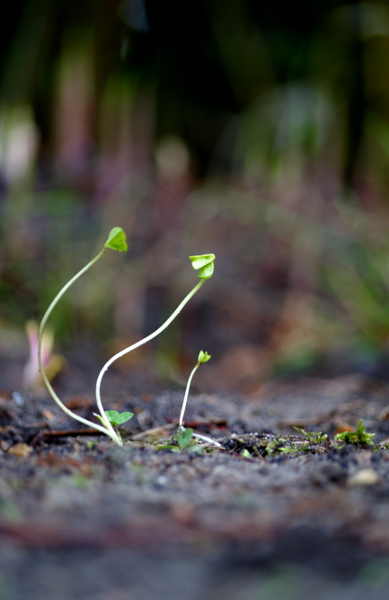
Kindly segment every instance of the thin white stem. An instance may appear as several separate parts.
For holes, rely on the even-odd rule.
[[[201,363],[199,361],[192,371],[189,377],[186,388],[185,392],[181,411],[179,421],[179,426],[178,428],[179,430],[183,428],[183,419],[189,393],[189,391],[193,377],[195,373],[199,367]]]
[[[200,435],[202,434],[192,433],[192,436],[196,438],[204,441],[211,444],[217,446],[215,447],[223,448],[223,446],[218,442],[206,436]]]
[[[104,411],[102,404],[100,392],[101,384],[103,377],[105,373],[113,362],[149,341],[158,335],[167,328],[170,324],[178,315],[187,303],[196,293],[206,281],[202,278],[195,287],[185,298],[164,324],[159,327],[156,331],[136,343],[114,355],[103,367],[97,379],[96,386],[96,401],[101,415],[105,423],[107,418]]]
[[[42,319],[39,329],[38,336],[38,359],[39,369],[48,390],[54,400],[63,411],[69,416],[88,426],[98,430],[107,435],[115,442],[119,445],[122,445],[122,442],[117,435],[110,423],[107,427],[94,423],[74,413],[63,404],[52,387],[43,367],[42,358],[42,340],[44,328],[49,317],[52,311],[62,296],[77,279],[83,274],[96,262],[100,259],[107,249],[103,247],[103,250],[82,269],[64,286],[51,303]]]

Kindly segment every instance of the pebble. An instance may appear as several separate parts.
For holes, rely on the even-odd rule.
[[[379,479],[377,472],[370,468],[366,468],[359,471],[349,478],[347,482],[349,486],[369,486],[373,485],[377,483]]]

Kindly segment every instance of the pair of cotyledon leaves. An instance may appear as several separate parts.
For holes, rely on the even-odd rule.
[[[192,262],[193,269],[198,270],[198,277],[202,279],[208,279],[213,275],[215,256],[214,254],[204,254],[202,255],[198,255],[190,256],[189,258]],[[126,236],[123,230],[119,227],[114,227],[111,231],[105,244],[104,247],[108,249],[109,248],[116,251],[123,252],[127,250]]]

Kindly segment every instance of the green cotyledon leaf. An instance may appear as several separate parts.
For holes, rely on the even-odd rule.
[[[193,433],[193,429],[189,428],[178,433],[178,443],[180,448],[182,449],[192,444]]]
[[[108,418],[110,422],[113,426],[117,426],[122,424],[132,418],[133,414],[133,413],[129,412],[125,412],[121,413],[115,410],[107,410],[109,411],[105,411],[105,413]]]
[[[114,227],[110,232],[107,240],[103,247],[107,248],[121,252],[126,252],[128,247],[126,240],[126,236],[122,228],[118,227]]]
[[[211,355],[208,354],[208,353],[201,350],[199,353],[198,358],[198,363],[202,364],[210,360],[211,359]]]
[[[188,256],[192,263],[192,267],[196,270],[198,270],[198,277],[202,279],[208,279],[213,276],[214,270],[214,263],[216,258],[214,254],[205,254],[201,255]]]

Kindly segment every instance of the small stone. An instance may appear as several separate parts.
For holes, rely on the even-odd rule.
[[[378,474],[374,470],[370,468],[366,468],[361,470],[356,473],[350,478],[349,478],[347,482],[349,486],[370,486],[375,484],[378,482],[379,478]]]
[[[24,443],[17,443],[8,450],[8,454],[14,455],[18,457],[19,458],[25,458],[32,452],[32,448],[26,444]]]
[[[156,481],[158,485],[163,486],[167,485],[168,481],[167,477],[162,475],[158,477]]]

